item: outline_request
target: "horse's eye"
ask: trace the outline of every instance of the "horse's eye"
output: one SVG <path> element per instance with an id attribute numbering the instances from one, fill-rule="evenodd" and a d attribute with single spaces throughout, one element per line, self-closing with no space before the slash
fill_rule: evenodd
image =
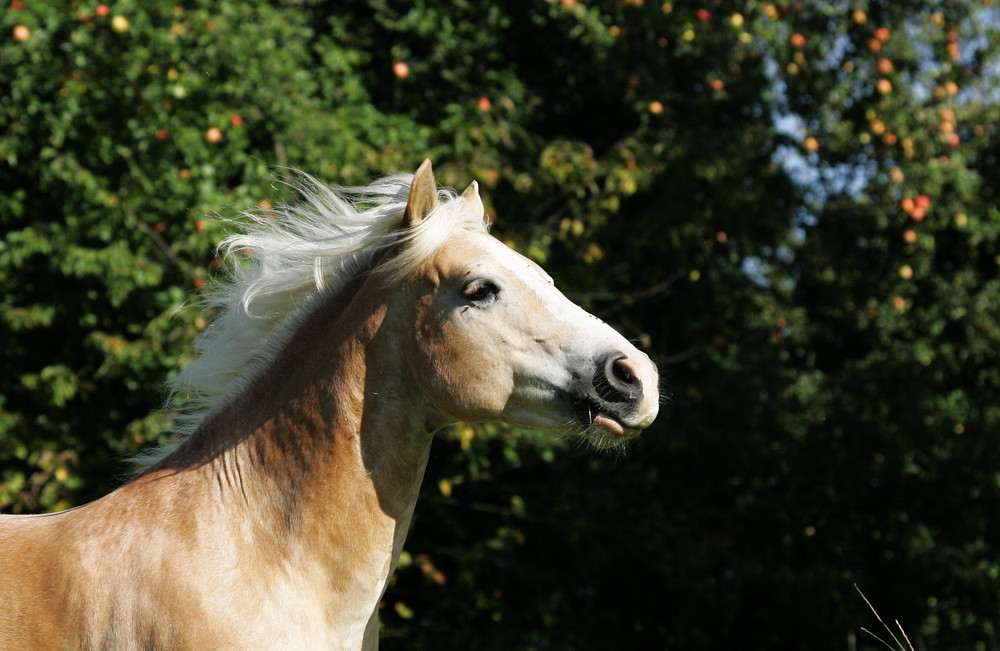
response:
<path id="1" fill-rule="evenodd" d="M 484 280 L 475 280 L 468 283 L 463 290 L 463 295 L 468 299 L 475 302 L 486 302 L 495 298 L 499 292 L 497 285 L 490 281 Z"/>

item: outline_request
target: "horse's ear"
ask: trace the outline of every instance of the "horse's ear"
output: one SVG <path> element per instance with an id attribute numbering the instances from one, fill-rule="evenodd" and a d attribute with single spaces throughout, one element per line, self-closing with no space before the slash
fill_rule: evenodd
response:
<path id="1" fill-rule="evenodd" d="M 415 226 L 428 216 L 438 206 L 437 185 L 433 173 L 431 161 L 426 158 L 416 171 L 412 181 L 408 198 L 401 225 L 405 227 Z"/>
<path id="2" fill-rule="evenodd" d="M 469 210 L 474 212 L 477 216 L 482 217 L 485 213 L 485 208 L 479 194 L 477 181 L 474 181 L 462 192 L 462 196 L 465 200 Z"/>

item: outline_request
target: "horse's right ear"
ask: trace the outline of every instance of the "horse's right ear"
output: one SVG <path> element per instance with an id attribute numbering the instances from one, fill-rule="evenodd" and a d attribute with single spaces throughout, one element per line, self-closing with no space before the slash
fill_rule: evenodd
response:
<path id="1" fill-rule="evenodd" d="M 425 159 L 416 171 L 413 177 L 408 198 L 401 225 L 405 228 L 415 226 L 428 216 L 438 206 L 437 185 L 434 176 L 430 159 Z"/>

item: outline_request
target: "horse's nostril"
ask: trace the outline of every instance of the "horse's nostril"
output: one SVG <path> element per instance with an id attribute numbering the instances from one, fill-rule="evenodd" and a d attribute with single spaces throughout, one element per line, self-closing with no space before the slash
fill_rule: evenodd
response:
<path id="1" fill-rule="evenodd" d="M 637 366 L 625 355 L 619 352 L 607 356 L 599 368 L 598 374 L 595 378 L 595 388 L 601 399 L 612 403 L 632 403 L 642 395 L 642 384 Z"/>
<path id="2" fill-rule="evenodd" d="M 639 380 L 637 376 L 637 370 L 628 358 L 621 358 L 614 361 L 612 365 L 612 376 L 624 384 L 630 386 L 639 384 Z"/>

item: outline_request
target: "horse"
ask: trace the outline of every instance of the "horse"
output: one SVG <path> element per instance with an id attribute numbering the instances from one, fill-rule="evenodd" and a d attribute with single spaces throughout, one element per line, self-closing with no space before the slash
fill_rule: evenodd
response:
<path id="1" fill-rule="evenodd" d="M 578 434 L 598 448 L 621 446 L 653 422 L 659 405 L 658 372 L 650 359 L 608 325 L 565 298 L 546 271 L 490 235 L 476 182 L 460 194 L 437 186 L 429 159 L 412 175 L 392 175 L 363 188 L 331 189 L 303 174 L 296 182 L 302 201 L 247 216 L 243 231 L 229 236 L 221 246 L 239 260 L 210 300 L 219 315 L 197 340 L 195 359 L 170 385 L 182 407 L 180 442 L 157 453 L 131 481 L 96 501 L 58 514 L 0 516 L 0 649 L 373 649 L 378 647 L 378 604 L 400 557 L 436 430 L 459 421 L 495 421 Z"/>

